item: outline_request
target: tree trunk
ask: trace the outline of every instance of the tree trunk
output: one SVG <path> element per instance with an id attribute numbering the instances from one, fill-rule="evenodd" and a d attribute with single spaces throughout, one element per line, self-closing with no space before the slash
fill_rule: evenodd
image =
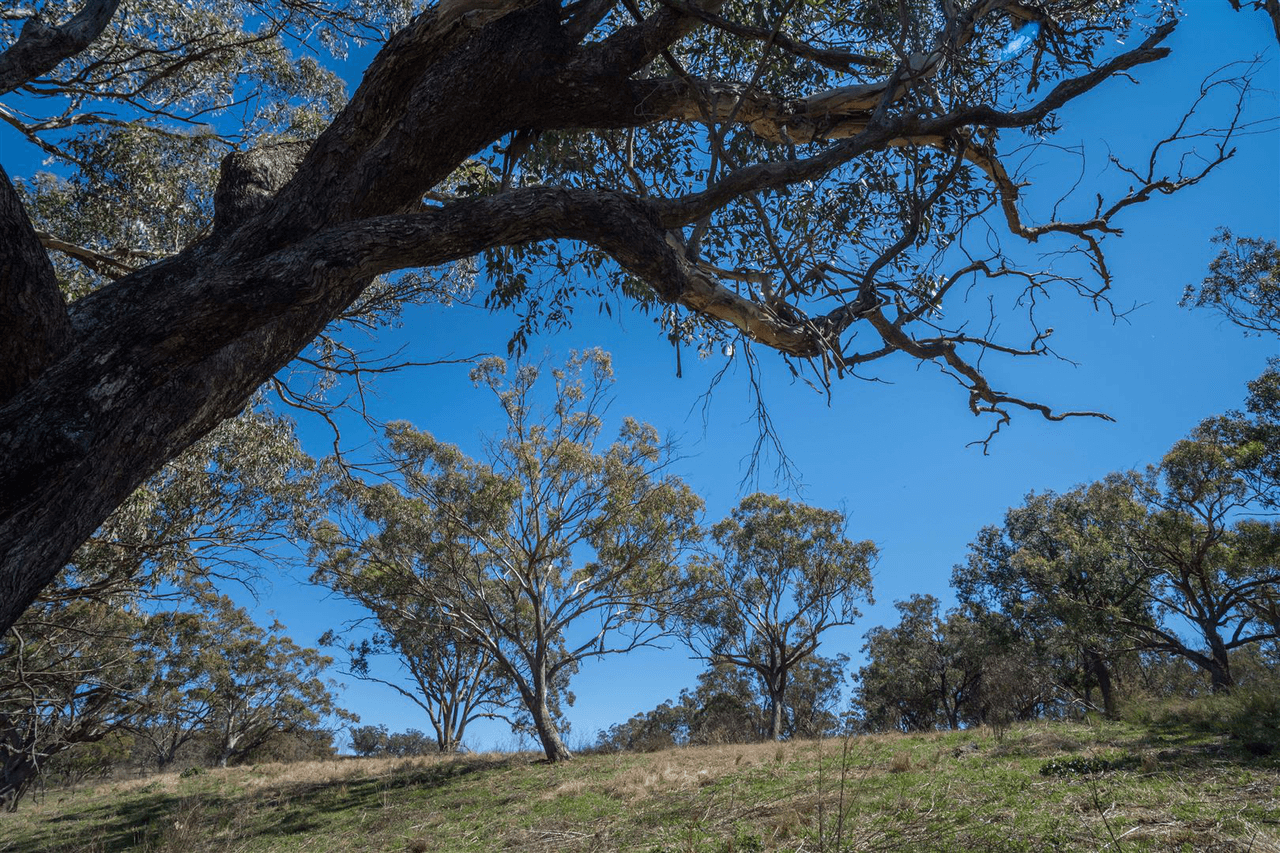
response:
<path id="1" fill-rule="evenodd" d="M 442 729 L 437 737 L 437 741 L 438 749 L 441 754 L 451 754 L 457 751 L 459 745 L 458 740 L 451 731 Z"/>
<path id="2" fill-rule="evenodd" d="M 545 693 L 539 692 L 529 710 L 533 719 L 534 726 L 548 761 L 554 763 L 571 759 L 572 754 L 562 740 L 546 699 Z"/>
<path id="3" fill-rule="evenodd" d="M 1212 692 L 1216 694 L 1227 694 L 1234 688 L 1234 679 L 1230 669 L 1229 655 L 1225 645 L 1221 639 L 1214 631 L 1208 636 L 1210 655 L 1206 666 L 1210 675 Z"/>
<path id="4" fill-rule="evenodd" d="M 3 804 L 5 811 L 12 812 L 16 811 L 17 805 L 27 788 L 37 775 L 37 766 L 24 756 L 16 761 L 6 763 L 3 769 L 3 775 L 0 779 L 0 804 Z"/>
<path id="5" fill-rule="evenodd" d="M 786 673 L 784 672 L 771 673 L 767 681 L 770 703 L 770 721 L 768 735 L 769 740 L 777 741 L 782 739 L 784 723 Z"/>
<path id="6" fill-rule="evenodd" d="M 1108 665 L 1103 657 L 1095 650 L 1090 649 L 1085 651 L 1085 664 L 1090 674 L 1096 683 L 1101 694 L 1104 708 L 1104 716 L 1110 720 L 1118 719 L 1118 710 L 1113 682 Z"/>
<path id="7" fill-rule="evenodd" d="M 238 734 L 227 732 L 224 737 L 219 753 L 217 761 L 219 767 L 226 768 L 230 760 L 238 753 L 236 748 L 242 736 Z"/>
<path id="8" fill-rule="evenodd" d="M 465 159 L 506 134 L 541 120 L 576 127 L 592 121 L 550 83 L 565 69 L 566 55 L 555 3 L 519 9 L 478 32 L 426 12 L 393 38 L 373 62 L 348 106 L 306 154 L 295 174 L 268 167 L 270 179 L 241 168 L 258 185 L 249 194 L 219 190 L 224 200 L 245 210 L 214 212 L 219 228 L 207 239 L 63 307 L 49 264 L 7 178 L 0 178 L 0 225 L 7 250 L 0 250 L 0 338 L 0 625 L 9 628 L 90 535 L 147 477 L 241 408 L 259 387 L 284 366 L 385 269 L 445 263 L 496 244 L 548 237 L 506 231 L 533 221 L 528 209 L 508 217 L 487 213 L 479 226 L 407 240 L 390 235 L 388 219 L 411 210 L 422 216 L 420 197 Z M 657 42 L 574 92 L 613 113 L 612 87 L 650 59 Z M 385 247 L 425 246 L 430 257 L 369 262 L 368 240 Z M 480 207 L 464 204 L 439 217 L 444 225 L 456 221 L 455 212 Z M 557 93 L 559 114 L 548 114 L 548 92 Z M 663 12 L 668 28 L 689 19 Z M 547 207 L 549 214 L 562 219 L 563 207 Z"/>

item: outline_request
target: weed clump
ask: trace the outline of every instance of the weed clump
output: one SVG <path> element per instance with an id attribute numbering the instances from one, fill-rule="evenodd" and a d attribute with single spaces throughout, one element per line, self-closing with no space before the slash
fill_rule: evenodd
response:
<path id="1" fill-rule="evenodd" d="M 1073 756 L 1050 759 L 1041 766 L 1039 771 L 1042 776 L 1081 776 L 1131 768 L 1138 763 L 1133 756 L 1125 755 L 1118 758 L 1110 759 L 1099 757 Z"/>

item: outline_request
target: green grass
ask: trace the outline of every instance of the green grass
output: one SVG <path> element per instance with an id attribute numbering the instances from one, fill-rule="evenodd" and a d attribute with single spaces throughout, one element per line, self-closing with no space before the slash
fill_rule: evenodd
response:
<path id="1" fill-rule="evenodd" d="M 644 755 L 584 756 L 562 765 L 539 764 L 533 756 L 476 755 L 439 759 L 355 759 L 206 771 L 48 791 L 13 814 L 0 815 L 0 851 L 92 853 L 132 850 L 163 852 L 340 851 L 634 850 L 643 853 L 729 853 L 733 851 L 1240 851 L 1280 853 L 1280 759 L 1252 755 L 1227 739 L 1191 727 L 1053 723 L 1015 727 L 998 737 L 991 730 L 774 744 L 688 748 Z"/>

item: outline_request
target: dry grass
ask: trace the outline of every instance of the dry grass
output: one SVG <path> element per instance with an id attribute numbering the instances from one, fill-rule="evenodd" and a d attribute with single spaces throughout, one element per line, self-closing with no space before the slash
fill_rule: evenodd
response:
<path id="1" fill-rule="evenodd" d="M 127 849 L 158 853 L 253 853 L 257 851 L 561 851 L 632 850 L 644 853 L 726 853 L 730 851 L 1041 851 L 1242 851 L 1280 853 L 1280 764 L 1228 755 L 1222 741 L 1159 738 L 1134 727 L 1035 725 L 995 733 L 983 731 L 677 749 L 653 754 L 584 756 L 562 765 L 545 765 L 530 755 L 471 755 L 447 758 L 355 759 L 212 770 L 183 779 L 177 772 L 48 795 L 14 815 L 0 817 L 0 853 L 113 853 Z M 1040 775 L 1046 759 L 1068 756 L 1110 760 L 1128 755 L 1123 770 L 1076 777 Z"/>

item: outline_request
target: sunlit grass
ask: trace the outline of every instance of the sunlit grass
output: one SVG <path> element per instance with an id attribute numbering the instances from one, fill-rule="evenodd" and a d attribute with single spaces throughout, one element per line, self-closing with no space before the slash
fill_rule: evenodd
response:
<path id="1" fill-rule="evenodd" d="M 567 764 L 548 765 L 529 754 L 406 759 L 345 759 L 169 774 L 45 793 L 15 814 L 0 816 L 0 851 L 103 853 L 114 851 L 341 851 L 586 850 L 687 851 L 1100 851 L 1280 851 L 1280 760 L 1251 756 L 1226 739 L 1199 732 L 1113 724 L 1053 724 L 1017 726 L 999 735 L 991 730 L 679 749 L 656 753 L 582 756 Z"/>

